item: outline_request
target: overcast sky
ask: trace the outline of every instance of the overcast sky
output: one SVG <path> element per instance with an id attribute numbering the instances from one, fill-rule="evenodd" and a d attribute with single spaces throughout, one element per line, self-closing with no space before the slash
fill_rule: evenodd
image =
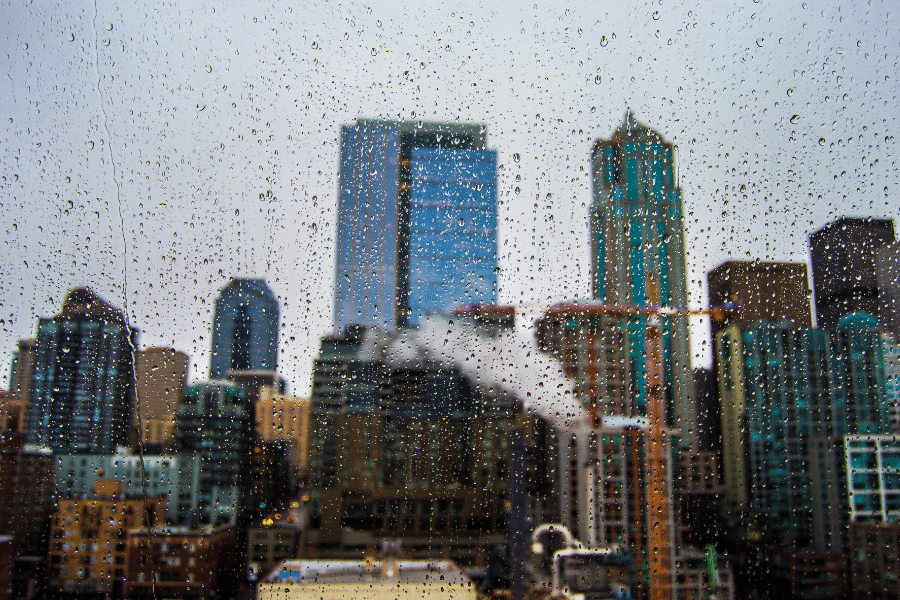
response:
<path id="1" fill-rule="evenodd" d="M 17 339 L 34 335 L 37 317 L 55 315 L 68 289 L 87 284 L 112 303 L 125 308 L 144 345 L 172 345 L 192 356 L 192 380 L 207 377 L 213 299 L 231 276 L 264 276 L 282 304 L 279 368 L 299 395 L 308 394 L 312 359 L 331 323 L 339 126 L 360 116 L 485 123 L 499 162 L 501 301 L 529 302 L 589 296 L 587 224 L 591 143 L 612 133 L 630 105 L 638 118 L 678 145 L 677 166 L 684 199 L 691 305 L 705 305 L 705 272 L 727 259 L 808 260 L 807 233 L 842 215 L 896 218 L 900 213 L 900 175 L 897 168 L 899 11 L 886 2 L 851 8 L 836 2 L 677 2 L 637 2 L 551 2 L 482 8 L 482 2 L 312 3 L 141 3 L 136 9 L 109 2 L 2 6 L 4 84 L 0 86 L 0 220 L 4 229 L 0 275 L 0 365 L 6 367 Z M 698 319 L 691 331 L 698 366 L 709 363 L 707 326 Z"/>

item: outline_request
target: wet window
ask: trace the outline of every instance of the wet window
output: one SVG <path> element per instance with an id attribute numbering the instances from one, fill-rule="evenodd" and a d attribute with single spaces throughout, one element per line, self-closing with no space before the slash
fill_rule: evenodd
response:
<path id="1" fill-rule="evenodd" d="M 898 596 L 900 499 L 900 258 L 896 160 L 897 16 L 886 6 L 748 1 L 737 6 L 654 1 L 625 6 L 586 4 L 403 6 L 393 3 L 116 6 L 92 3 L 8 8 L 0 102 L 0 211 L 5 249 L 0 269 L 0 597 L 297 598 L 313 589 L 323 598 L 405 588 L 423 596 L 656 599 Z"/>

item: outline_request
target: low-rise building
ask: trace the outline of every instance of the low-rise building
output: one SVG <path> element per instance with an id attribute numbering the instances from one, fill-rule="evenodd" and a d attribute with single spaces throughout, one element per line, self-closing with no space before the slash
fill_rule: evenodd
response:
<path id="1" fill-rule="evenodd" d="M 49 585 L 53 589 L 65 592 L 100 593 L 119 598 L 123 593 L 126 571 L 125 557 L 127 531 L 149 521 L 151 526 L 165 521 L 166 503 L 165 498 L 151 497 L 128 499 L 124 497 L 122 481 L 97 480 L 92 499 L 61 500 L 51 523 L 49 558 Z"/>
<path id="2" fill-rule="evenodd" d="M 236 533 L 233 527 L 209 527 L 194 529 L 183 527 L 157 527 L 152 529 L 142 528 L 130 530 L 127 536 L 126 560 L 125 597 L 130 599 L 157 598 L 174 598 L 204 600 L 229 594 L 235 590 L 239 553 L 235 543 Z"/>
<path id="3" fill-rule="evenodd" d="M 900 541 L 900 522 L 858 522 L 850 524 L 850 565 L 852 586 L 850 595 L 855 599 L 892 599 L 900 597 Z"/>
<path id="4" fill-rule="evenodd" d="M 382 561 L 369 560 L 365 561 L 337 560 L 285 561 L 258 585 L 258 600 L 343 600 L 363 597 L 373 600 L 419 600 L 424 597 L 433 600 L 450 600 L 475 599 L 477 595 L 476 589 L 471 580 L 451 561 L 418 561 L 386 559 Z"/>
<path id="5" fill-rule="evenodd" d="M 54 487 L 53 456 L 48 450 L 26 448 L 14 445 L 10 447 L 0 448 L 0 535 L 8 535 L 15 538 L 15 556 L 44 556 L 46 552 L 47 534 L 47 524 L 53 509 L 53 491 Z"/>

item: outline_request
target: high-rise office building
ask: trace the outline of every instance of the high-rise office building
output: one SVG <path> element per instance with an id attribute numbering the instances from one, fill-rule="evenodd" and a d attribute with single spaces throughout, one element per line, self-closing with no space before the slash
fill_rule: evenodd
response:
<path id="1" fill-rule="evenodd" d="M 871 315 L 878 315 L 879 291 L 876 270 L 876 250 L 895 242 L 894 221 L 890 220 L 845 217 L 832 222 L 809 236 L 809 240 L 815 296 L 817 327 L 825 329 L 834 328 L 841 317 L 852 312 L 864 312 Z"/>
<path id="2" fill-rule="evenodd" d="M 221 291 L 216 301 L 213 323 L 210 380 L 225 379 L 228 370 L 274 370 L 277 366 L 277 357 L 280 313 L 278 301 L 263 279 L 233 278 Z"/>
<path id="3" fill-rule="evenodd" d="M 769 532 L 801 546 L 813 542 L 813 487 L 820 485 L 811 474 L 815 462 L 826 466 L 819 472 L 834 473 L 828 466 L 835 458 L 816 456 L 835 451 L 830 440 L 853 434 L 881 434 L 889 432 L 889 416 L 883 376 L 882 335 L 874 318 L 861 312 L 842 317 L 834 330 L 796 329 L 790 321 L 760 322 L 743 331 L 733 326 L 718 336 L 716 348 L 722 368 L 719 385 L 723 404 L 723 431 L 726 420 L 736 424 L 734 436 L 725 435 L 723 440 L 725 481 L 728 496 L 740 505 L 747 503 L 769 519 Z"/>
<path id="4" fill-rule="evenodd" d="M 659 303 L 666 306 L 687 307 L 687 296 L 681 191 L 677 184 L 674 160 L 674 147 L 659 134 L 636 120 L 629 110 L 623 122 L 609 140 L 598 139 L 592 150 L 593 194 L 590 228 L 593 297 L 605 303 L 649 306 L 659 299 Z M 680 430 L 680 445 L 696 445 L 696 437 L 692 401 L 692 377 L 687 317 L 667 317 L 662 319 L 665 378 L 665 392 L 669 424 Z M 622 321 L 626 334 L 627 353 L 633 380 L 632 401 L 639 412 L 645 412 L 648 389 L 645 360 L 646 317 L 635 316 Z"/>
<path id="5" fill-rule="evenodd" d="M 707 274 L 709 305 L 714 306 L 732 305 L 721 320 L 710 319 L 711 339 L 715 340 L 718 333 L 732 324 L 743 330 L 758 320 L 789 320 L 798 328 L 812 328 L 812 316 L 809 283 L 806 264 L 799 263 L 747 261 L 728 261 L 715 268 Z"/>
<path id="6" fill-rule="evenodd" d="M 182 401 L 176 421 L 175 441 L 178 453 L 200 456 L 199 491 L 194 522 L 215 522 L 221 519 L 236 523 L 249 492 L 250 470 L 250 449 L 252 442 L 252 409 L 247 401 L 245 392 L 239 385 L 224 381 L 212 381 L 189 386 Z"/>
<path id="7" fill-rule="evenodd" d="M 104 301 L 87 287 L 69 292 L 58 317 L 39 320 L 34 362 L 34 377 L 30 407 L 28 440 L 30 444 L 48 447 L 59 453 L 85 453 L 112 454 L 119 445 L 128 445 L 130 437 L 131 413 L 134 401 L 133 355 L 137 340 L 137 331 L 128 326 L 122 313 Z"/>
<path id="8" fill-rule="evenodd" d="M 336 267 L 334 332 L 339 335 L 350 324 L 381 327 L 390 330 L 417 323 L 421 316 L 434 312 L 447 312 L 464 303 L 495 303 L 497 296 L 497 237 L 496 152 L 486 149 L 486 133 L 483 125 L 359 120 L 355 124 L 342 127 L 336 243 Z"/>
<path id="9" fill-rule="evenodd" d="M 158 347 L 138 351 L 136 361 L 137 406 L 133 417 L 134 425 L 139 428 L 141 443 L 156 445 L 166 443 L 172 439 L 174 432 L 174 420 L 188 381 L 189 357 L 184 353 L 170 348 Z"/>
<path id="10" fill-rule="evenodd" d="M 876 268 L 879 306 L 877 315 L 882 326 L 890 332 L 896 342 L 900 344 L 900 241 L 880 247 L 876 252 Z"/>

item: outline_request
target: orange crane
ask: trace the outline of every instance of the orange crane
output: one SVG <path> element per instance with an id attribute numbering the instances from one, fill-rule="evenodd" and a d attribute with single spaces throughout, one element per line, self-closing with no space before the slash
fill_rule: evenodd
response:
<path id="1" fill-rule="evenodd" d="M 647 282 L 649 306 L 619 304 L 607 305 L 590 302 L 579 302 L 556 304 L 547 309 L 545 313 L 568 314 L 576 313 L 626 317 L 647 316 L 645 344 L 648 393 L 646 435 L 646 483 L 647 497 L 650 600 L 672 600 L 673 562 L 672 518 L 667 492 L 671 483 L 668 464 L 667 445 L 669 432 L 666 426 L 665 387 L 663 339 L 661 321 L 662 317 L 674 317 L 708 315 L 715 321 L 723 321 L 733 309 L 730 305 L 697 310 L 660 305 L 658 284 L 652 275 Z M 597 403 L 590 402 L 588 408 L 590 414 L 588 428 L 597 429 L 602 427 L 602 418 L 597 413 Z"/>

